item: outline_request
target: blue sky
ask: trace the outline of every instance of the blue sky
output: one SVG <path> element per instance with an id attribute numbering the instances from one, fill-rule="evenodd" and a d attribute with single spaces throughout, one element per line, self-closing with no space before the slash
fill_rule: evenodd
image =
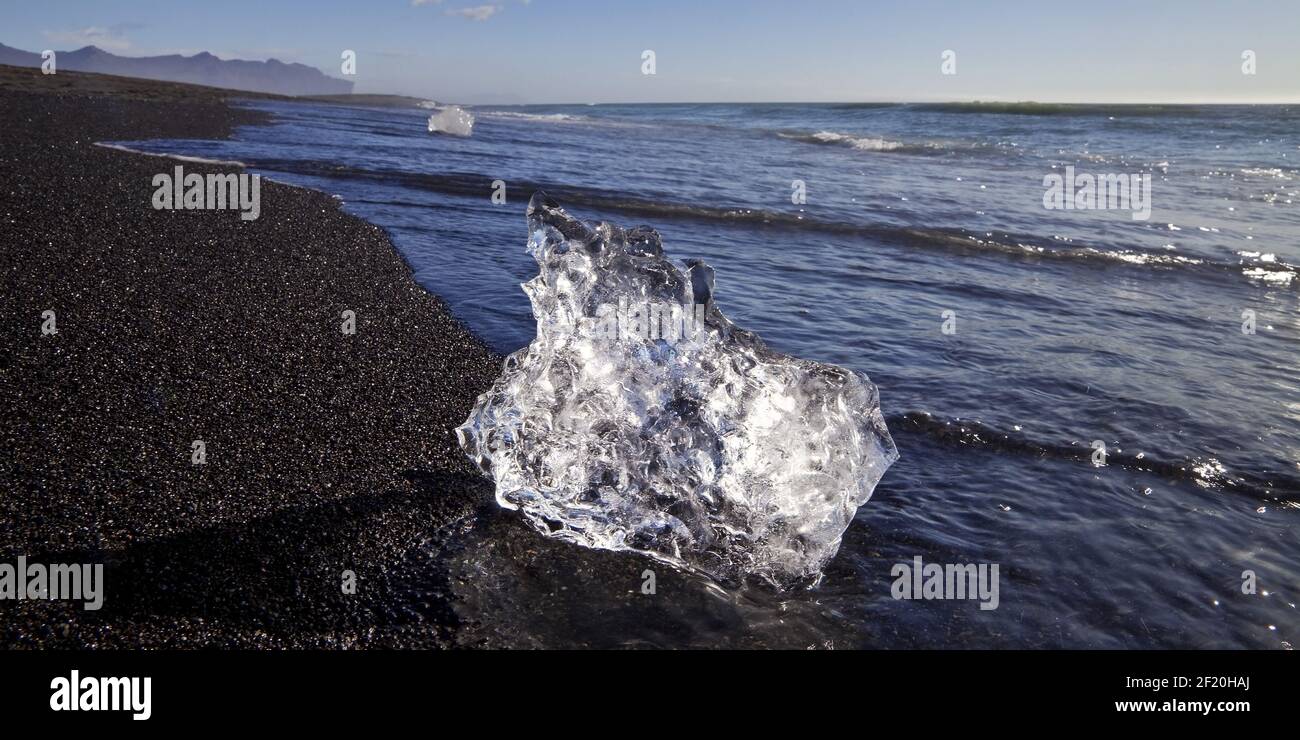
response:
<path id="1" fill-rule="evenodd" d="M 357 51 L 356 92 L 395 92 L 455 102 L 578 102 L 1017 100 L 1080 102 L 1300 102 L 1300 3 L 1295 0 L 1139 0 L 1082 2 L 999 0 L 972 2 L 930 0 L 789 2 L 712 0 L 414 0 L 320 0 L 315 2 L 110 0 L 11 2 L 5 7 L 0 43 L 35 51 L 95 45 L 126 56 L 210 51 L 223 58 L 297 60 L 339 77 L 342 49 Z M 956 52 L 956 75 L 941 75 L 941 54 L 947 49 Z M 656 75 L 642 75 L 642 54 L 647 48 L 656 52 Z M 1242 75 L 1242 51 L 1255 51 L 1256 75 Z"/>

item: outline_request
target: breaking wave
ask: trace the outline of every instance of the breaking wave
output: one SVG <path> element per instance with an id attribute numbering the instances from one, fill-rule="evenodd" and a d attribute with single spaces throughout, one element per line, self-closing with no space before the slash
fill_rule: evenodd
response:
<path id="1" fill-rule="evenodd" d="M 1251 260 L 1244 251 L 1237 262 L 1216 261 L 1162 251 L 1085 245 L 1063 238 L 1001 232 L 974 232 L 966 229 L 916 226 L 894 226 L 826 220 L 802 213 L 733 206 L 707 206 L 673 202 L 642 195 L 593 188 L 514 180 L 511 186 L 530 191 L 543 190 L 572 205 L 655 220 L 686 220 L 732 224 L 745 227 L 793 229 L 863 238 L 904 247 L 1019 259 L 1056 261 L 1095 266 L 1115 265 L 1196 271 L 1212 275 L 1230 274 L 1287 286 L 1300 269 L 1268 254 L 1269 260 Z M 417 173 L 349 168 L 322 161 L 298 160 L 258 160 L 251 167 L 322 177 L 364 178 L 426 191 L 479 198 L 493 178 L 473 173 Z M 404 203 L 390 199 L 383 203 L 424 207 L 419 202 Z"/>
<path id="2" fill-rule="evenodd" d="M 1289 285 L 1295 278 L 1300 269 L 1296 267 L 1279 260 L 1275 254 L 1250 251 L 1237 251 L 1238 256 L 1242 258 L 1242 274 L 1248 278 L 1274 284 Z"/>
<path id="3" fill-rule="evenodd" d="M 973 151 L 977 149 L 988 148 L 972 143 L 935 141 L 907 142 L 861 134 L 850 134 L 824 130 L 815 132 L 778 131 L 774 132 L 779 138 L 811 144 L 841 147 L 863 152 L 885 152 L 903 154 L 939 155 L 955 153 L 965 150 Z"/>
<path id="4" fill-rule="evenodd" d="M 1277 167 L 1248 167 L 1239 169 L 1240 174 L 1252 177 L 1257 177 L 1269 179 L 1286 180 L 1292 180 L 1296 174 L 1296 170 L 1287 170 Z"/>
<path id="5" fill-rule="evenodd" d="M 592 118 L 585 116 L 561 113 L 551 113 L 547 114 L 537 113 L 529 113 L 514 111 L 486 110 L 478 113 L 482 117 L 553 123 L 588 123 L 595 122 Z"/>
<path id="6" fill-rule="evenodd" d="M 226 160 L 168 153 L 149 152 L 110 142 L 94 142 L 95 146 L 144 156 L 159 157 L 181 161 L 205 164 L 240 167 L 247 167 L 245 163 L 233 160 Z"/>
<path id="7" fill-rule="evenodd" d="M 861 151 L 895 151 L 907 148 L 902 142 L 873 137 L 851 135 L 827 131 L 820 131 L 810 134 L 802 134 L 780 133 L 779 137 L 809 143 L 838 145 L 845 146 Z"/>
<path id="8" fill-rule="evenodd" d="M 1081 442 L 1070 444 L 1035 439 L 1017 430 L 1006 431 L 973 419 L 943 419 L 927 412 L 912 411 L 887 417 L 886 421 L 896 432 L 922 434 L 939 443 L 997 452 L 1018 454 L 1090 464 L 1093 451 L 1089 444 Z M 1181 460 L 1163 460 L 1144 452 L 1128 452 L 1115 449 L 1107 452 L 1104 465 L 1151 474 L 1170 481 L 1190 481 L 1203 488 L 1238 493 L 1260 501 L 1300 501 L 1300 479 L 1281 473 L 1268 477 L 1231 471 L 1218 460 L 1210 456 Z"/>

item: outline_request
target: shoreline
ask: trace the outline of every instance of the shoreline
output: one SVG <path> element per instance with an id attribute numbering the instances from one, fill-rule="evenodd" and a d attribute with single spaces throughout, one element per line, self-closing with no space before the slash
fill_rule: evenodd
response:
<path id="1" fill-rule="evenodd" d="M 258 648 L 447 647 L 457 627 L 448 575 L 438 562 L 437 539 L 477 516 L 492 490 L 459 449 L 453 430 L 499 371 L 501 359 L 453 316 L 444 301 L 422 289 L 384 229 L 344 212 L 330 194 L 266 180 L 259 219 L 241 222 L 237 211 L 155 211 L 149 204 L 157 157 L 96 143 L 150 138 L 226 138 L 236 126 L 268 122 L 267 116 L 227 104 L 243 93 L 90 74 L 0 68 L 0 120 L 13 135 L 0 142 L 0 166 L 10 172 L 10 191 L 0 204 L 5 345 L 0 460 L 0 558 L 105 563 L 106 596 L 101 610 L 86 613 L 75 601 L 0 601 L 0 641 L 10 648 L 254 647 Z M 185 160 L 189 171 L 224 174 L 246 172 L 232 165 Z M 55 310 L 57 334 L 42 334 L 42 316 Z M 340 330 L 344 310 L 356 314 L 356 334 Z M 342 593 L 343 571 L 355 573 L 356 594 Z M 204 442 L 204 463 L 194 464 L 193 442 Z"/>

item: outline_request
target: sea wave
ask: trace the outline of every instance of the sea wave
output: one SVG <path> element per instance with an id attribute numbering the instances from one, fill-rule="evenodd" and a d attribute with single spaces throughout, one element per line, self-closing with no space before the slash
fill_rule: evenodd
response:
<path id="1" fill-rule="evenodd" d="M 1241 258 L 1242 274 L 1248 278 L 1274 284 L 1289 285 L 1295 278 L 1300 269 L 1279 260 L 1274 253 L 1251 251 L 1238 251 L 1237 255 Z"/>
<path id="2" fill-rule="evenodd" d="M 148 152 L 109 142 L 94 142 L 95 146 L 144 156 L 159 157 L 194 163 L 239 167 L 247 167 L 245 163 L 233 160 L 225 160 L 168 153 Z"/>
<path id="3" fill-rule="evenodd" d="M 515 111 L 483 110 L 478 113 L 483 117 L 554 123 L 564 123 L 593 122 L 592 117 L 562 113 L 528 113 Z"/>
<path id="4" fill-rule="evenodd" d="M 591 116 L 569 113 L 538 113 L 493 109 L 477 109 L 473 112 L 480 117 L 513 122 L 544 124 L 592 126 L 610 128 L 634 128 L 643 129 L 656 128 L 658 124 L 601 116 Z M 673 125 L 684 126 L 688 125 L 711 126 L 707 124 L 690 124 L 677 123 Z"/>
<path id="5" fill-rule="evenodd" d="M 1213 274 L 1242 274 L 1243 267 L 1294 275 L 1300 269 L 1275 258 L 1263 264 L 1248 264 L 1244 261 L 1222 262 L 1159 251 L 1130 248 L 1120 249 L 1081 244 L 1062 238 L 1004 232 L 973 232 L 967 229 L 918 226 L 897 226 L 843 222 L 816 218 L 801 212 L 778 211 L 734 205 L 697 205 L 663 200 L 653 196 L 595 188 L 515 180 L 511 186 L 526 193 L 543 190 L 570 204 L 608 212 L 642 217 L 656 221 L 685 220 L 742 225 L 755 228 L 783 228 L 864 238 L 883 243 L 913 248 L 945 250 L 957 254 L 1001 255 L 1010 258 L 1063 261 L 1083 265 L 1128 265 L 1159 269 L 1198 270 Z M 432 192 L 480 198 L 494 178 L 475 173 L 416 173 L 345 168 L 326 161 L 300 160 L 260 160 L 250 165 L 262 169 L 314 176 L 360 178 Z M 1250 271 L 1245 277 L 1290 284 L 1290 278 L 1260 276 Z M 384 203 L 403 205 L 389 199 Z"/>
<path id="6" fill-rule="evenodd" d="M 907 146 L 901 142 L 874 137 L 862 136 L 856 136 L 828 131 L 819 131 L 811 134 L 798 134 L 778 133 L 779 137 L 811 143 L 843 145 L 862 151 L 893 151 L 903 149 Z"/>
<path id="7" fill-rule="evenodd" d="M 1067 443 L 1033 438 L 1019 429 L 1007 430 L 974 419 L 944 418 L 922 410 L 886 416 L 886 424 L 897 434 L 921 434 L 941 444 L 967 447 L 999 453 L 1019 454 L 1092 464 L 1093 448 L 1086 442 Z M 1231 471 L 1212 455 L 1184 459 L 1164 460 L 1143 451 L 1130 452 L 1116 449 L 1107 452 L 1104 465 L 1151 474 L 1172 481 L 1190 481 L 1201 487 L 1246 495 L 1257 500 L 1292 504 L 1300 499 L 1300 479 L 1282 471 L 1267 476 Z"/>
<path id="8" fill-rule="evenodd" d="M 981 147 L 973 143 L 946 142 L 936 141 L 908 142 L 861 134 L 852 134 L 822 130 L 815 132 L 785 131 L 774 132 L 779 138 L 811 144 L 837 146 L 864 152 L 885 152 L 905 154 L 928 154 L 932 155 L 950 153 L 965 149 L 973 150 Z"/>
<path id="9" fill-rule="evenodd" d="M 1253 177 L 1259 177 L 1283 180 L 1292 180 L 1297 170 L 1285 170 L 1279 167 L 1246 167 L 1239 170 L 1240 174 Z"/>

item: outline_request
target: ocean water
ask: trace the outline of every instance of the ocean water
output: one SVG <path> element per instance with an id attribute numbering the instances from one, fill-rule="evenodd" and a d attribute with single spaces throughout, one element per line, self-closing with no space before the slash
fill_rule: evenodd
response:
<path id="1" fill-rule="evenodd" d="M 581 217 L 656 227 L 670 257 L 705 259 L 717 272 L 716 300 L 729 317 L 783 352 L 864 371 L 879 388 L 885 417 L 901 456 L 856 518 L 818 588 L 783 594 L 757 587 L 728 591 L 690 577 L 656 596 L 653 629 L 631 611 L 603 609 L 641 584 L 593 582 L 559 564 L 522 568 L 483 548 L 466 548 L 461 609 L 499 644 L 830 647 L 1290 648 L 1300 633 L 1300 238 L 1300 106 L 807 105 L 598 105 L 471 108 L 476 121 L 468 138 L 428 132 L 428 111 L 257 102 L 276 123 L 241 129 L 231 141 L 127 142 L 132 148 L 245 162 L 265 176 L 338 194 L 348 210 L 387 229 L 423 283 L 497 351 L 513 352 L 534 336 L 529 304 L 518 285 L 536 272 L 525 245 L 524 207 L 538 188 Z M 896 600 L 891 569 L 918 556 L 926 562 L 999 564 L 999 607 L 982 611 L 974 600 Z M 1069 166 L 1079 173 L 1151 175 L 1151 215 L 1145 222 L 1122 210 L 1045 209 L 1043 178 Z M 490 200 L 496 180 L 506 183 L 506 204 Z M 791 202 L 795 180 L 804 183 L 806 203 Z M 1093 444 L 1105 444 L 1105 465 L 1098 465 Z"/>

